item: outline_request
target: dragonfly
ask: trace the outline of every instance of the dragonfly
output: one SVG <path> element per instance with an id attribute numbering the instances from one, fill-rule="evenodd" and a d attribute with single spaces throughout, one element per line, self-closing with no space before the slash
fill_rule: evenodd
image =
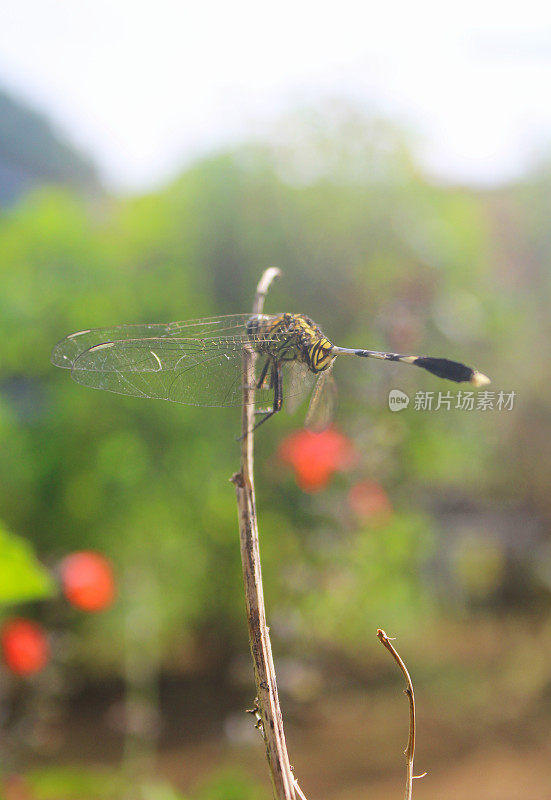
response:
<path id="1" fill-rule="evenodd" d="M 419 367 L 438 377 L 456 382 L 467 382 L 479 388 L 491 382 L 489 378 L 478 370 L 448 359 L 335 346 L 312 319 L 300 313 L 256 314 L 247 313 L 167 323 L 131 324 L 85 330 L 70 334 L 57 343 L 52 352 L 52 364 L 71 370 L 71 376 L 79 384 L 135 397 L 161 399 L 190 405 L 217 407 L 241 405 L 243 401 L 243 352 L 245 348 L 257 355 L 254 402 L 261 419 L 254 425 L 255 429 L 281 410 L 285 401 L 291 408 L 309 391 L 311 396 L 305 425 L 315 430 L 322 430 L 331 422 L 336 398 L 332 370 L 336 357 L 343 355 L 397 362 Z"/>

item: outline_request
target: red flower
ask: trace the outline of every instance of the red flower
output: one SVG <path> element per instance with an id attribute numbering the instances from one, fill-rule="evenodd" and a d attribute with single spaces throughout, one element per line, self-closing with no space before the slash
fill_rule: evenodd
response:
<path id="1" fill-rule="evenodd" d="M 49 660 L 50 650 L 44 630 L 38 623 L 22 618 L 14 618 L 5 623 L 2 630 L 1 637 L 2 652 L 5 663 L 12 672 L 19 675 L 29 675 L 41 671 Z"/>
<path id="2" fill-rule="evenodd" d="M 358 517 L 365 519 L 374 520 L 381 522 L 386 522 L 392 513 L 392 506 L 388 496 L 383 487 L 378 482 L 366 480 L 354 485 L 348 492 L 348 502 L 350 507 Z"/>
<path id="3" fill-rule="evenodd" d="M 353 446 L 349 439 L 341 434 L 332 427 L 318 434 L 304 429 L 288 436 L 281 444 L 278 450 L 279 459 L 293 467 L 298 485 L 305 491 L 313 492 L 325 487 L 334 471 L 347 469 L 353 464 L 355 457 Z"/>
<path id="4" fill-rule="evenodd" d="M 100 553 L 92 551 L 80 551 L 67 556 L 61 564 L 61 576 L 63 591 L 68 601 L 81 610 L 92 612 L 100 611 L 110 606 L 114 599 L 116 591 L 112 567 L 110 561 Z"/>

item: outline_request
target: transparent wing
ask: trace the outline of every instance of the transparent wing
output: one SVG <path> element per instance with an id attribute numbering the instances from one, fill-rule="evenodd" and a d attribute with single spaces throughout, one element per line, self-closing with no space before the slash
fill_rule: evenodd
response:
<path id="1" fill-rule="evenodd" d="M 227 406 L 240 404 L 242 400 L 242 363 L 243 341 L 238 337 L 224 337 L 204 343 L 198 339 L 151 338 L 146 340 L 126 340 L 103 343 L 90 348 L 75 359 L 72 369 L 72 377 L 82 385 L 137 397 L 161 399 L 193 405 L 208 406 Z M 265 401 L 270 392 L 259 392 L 258 402 Z"/>
<path id="2" fill-rule="evenodd" d="M 337 403 L 337 390 L 331 369 L 328 369 L 320 374 L 310 401 L 305 423 L 305 427 L 317 432 L 325 430 L 330 424 L 334 415 Z"/>
<path id="3" fill-rule="evenodd" d="M 127 324 L 86 330 L 71 334 L 57 343 L 52 352 L 51 359 L 54 365 L 70 369 L 78 357 L 93 346 L 103 343 L 126 340 L 136 340 L 148 338 L 217 338 L 222 333 L 237 335 L 239 331 L 244 338 L 246 334 L 245 324 L 253 314 L 247 313 L 198 319 L 181 322 L 141 324 Z"/>
<path id="4" fill-rule="evenodd" d="M 242 336 L 228 336 L 208 339 L 155 338 L 106 342 L 93 346 L 75 359 L 71 373 L 76 382 L 86 386 L 138 397 L 160 399 L 192 405 L 214 407 L 240 405 L 242 401 L 242 357 L 244 342 Z M 274 392 L 267 381 L 255 394 L 255 404 L 271 405 Z M 288 372 L 285 364 L 284 381 Z"/>
<path id="5" fill-rule="evenodd" d="M 293 361 L 285 365 L 284 370 L 284 394 L 283 407 L 290 413 L 294 413 L 307 394 L 312 391 L 316 379 L 315 375 L 304 362 Z"/>

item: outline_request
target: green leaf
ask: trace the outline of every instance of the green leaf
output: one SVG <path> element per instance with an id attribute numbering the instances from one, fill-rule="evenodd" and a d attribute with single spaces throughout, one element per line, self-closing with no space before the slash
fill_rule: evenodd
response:
<path id="1" fill-rule="evenodd" d="M 18 536 L 8 533 L 0 522 L 0 604 L 14 604 L 48 597 L 53 595 L 55 590 L 55 584 L 47 570 L 39 563 L 29 542 Z"/>

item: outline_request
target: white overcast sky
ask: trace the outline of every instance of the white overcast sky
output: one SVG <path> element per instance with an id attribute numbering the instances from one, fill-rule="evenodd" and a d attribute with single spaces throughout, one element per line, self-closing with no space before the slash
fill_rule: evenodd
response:
<path id="1" fill-rule="evenodd" d="M 108 183 L 115 188 L 144 189 L 170 176 L 193 155 L 263 130 L 285 110 L 329 96 L 349 96 L 416 128 L 424 141 L 420 155 L 427 169 L 442 179 L 491 184 L 516 175 L 551 146 L 551 3 L 529 0 L 519 3 L 467 0 L 458 3 L 399 0 L 393 2 L 293 0 L 266 3 L 261 0 L 193 0 L 2 0 L 0 7 L 0 84 L 47 112 L 57 126 L 94 157 Z"/>

